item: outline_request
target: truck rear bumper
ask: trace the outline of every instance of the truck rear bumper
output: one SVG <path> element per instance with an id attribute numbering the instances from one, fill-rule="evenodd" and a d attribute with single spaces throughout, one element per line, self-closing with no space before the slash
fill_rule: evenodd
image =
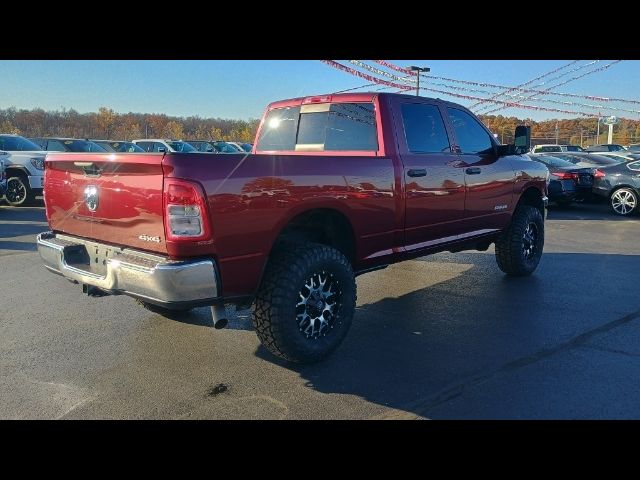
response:
<path id="1" fill-rule="evenodd" d="M 37 235 L 37 248 L 46 268 L 52 272 L 63 276 L 72 282 L 93 287 L 106 294 L 125 294 L 167 308 L 184 308 L 193 306 L 214 304 L 220 297 L 219 278 L 215 263 L 212 259 L 199 259 L 188 261 L 174 261 L 161 256 L 130 249 L 124 249 L 76 237 L 48 232 Z"/>

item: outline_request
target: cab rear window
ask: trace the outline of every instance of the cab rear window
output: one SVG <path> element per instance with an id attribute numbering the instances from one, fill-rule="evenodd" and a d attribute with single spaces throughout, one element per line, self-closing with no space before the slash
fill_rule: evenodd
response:
<path id="1" fill-rule="evenodd" d="M 257 151 L 378 151 L 378 145 L 374 103 L 326 103 L 274 109 L 267 114 L 257 142 Z"/>

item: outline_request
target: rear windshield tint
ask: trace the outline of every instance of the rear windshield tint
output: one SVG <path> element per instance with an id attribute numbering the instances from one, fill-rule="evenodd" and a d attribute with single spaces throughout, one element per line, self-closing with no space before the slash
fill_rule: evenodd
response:
<path id="1" fill-rule="evenodd" d="M 370 103 L 337 103 L 329 104 L 306 105 L 302 107 L 290 107 L 271 110 L 267 115 L 257 143 L 257 151 L 376 151 L 378 147 L 374 105 Z"/>

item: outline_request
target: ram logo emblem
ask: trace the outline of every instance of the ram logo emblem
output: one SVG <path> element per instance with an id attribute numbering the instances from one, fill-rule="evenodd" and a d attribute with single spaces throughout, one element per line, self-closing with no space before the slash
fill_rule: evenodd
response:
<path id="1" fill-rule="evenodd" d="M 98 207 L 99 203 L 99 193 L 97 187 L 92 185 L 88 185 L 84 190 L 84 198 L 85 204 L 89 211 L 95 212 Z"/>

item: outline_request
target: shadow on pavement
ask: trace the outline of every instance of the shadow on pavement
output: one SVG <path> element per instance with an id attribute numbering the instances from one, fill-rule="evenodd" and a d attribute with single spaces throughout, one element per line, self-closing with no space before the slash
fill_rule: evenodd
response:
<path id="1" fill-rule="evenodd" d="M 36 251 L 37 249 L 35 242 L 20 242 L 6 241 L 2 240 L 2 235 L 0 235 L 0 251 L 5 250 L 30 251 Z"/>
<path id="2" fill-rule="evenodd" d="M 548 209 L 548 220 L 595 220 L 618 221 L 636 221 L 640 220 L 640 216 L 636 213 L 626 216 L 620 216 L 613 213 L 607 202 L 601 201 L 586 201 L 582 203 L 573 203 L 568 206 L 561 207 L 551 204 Z"/>
<path id="3" fill-rule="evenodd" d="M 36 251 L 35 239 L 36 235 L 44 231 L 48 230 L 45 213 L 43 208 L 24 207 L 6 207 L 2 206 L 0 209 L 0 251 L 5 250 Z M 9 240 L 18 237 L 27 237 L 28 241 L 17 241 Z"/>
<path id="4" fill-rule="evenodd" d="M 18 223 L 4 223 L 0 225 L 0 240 L 14 237 L 33 236 L 33 241 L 35 244 L 35 236 L 40 233 L 49 229 L 46 225 L 38 225 Z"/>
<path id="5" fill-rule="evenodd" d="M 13 207 L 5 205 L 0 205 L 0 221 L 4 222 L 9 221 L 18 221 L 22 222 L 26 221 L 35 222 L 47 222 L 45 210 L 43 206 L 39 207 Z"/>
<path id="6" fill-rule="evenodd" d="M 464 391 L 465 385 L 479 376 L 491 376 L 517 361 L 554 348 L 587 331 L 638 309 L 640 304 L 633 288 L 624 290 L 623 285 L 637 285 L 640 280 L 640 255 L 545 254 L 537 273 L 527 278 L 508 278 L 495 267 L 493 254 L 465 253 L 445 257 L 445 263 L 471 263 L 472 267 L 454 278 L 425 288 L 415 285 L 416 290 L 396 298 L 388 297 L 358 307 L 351 330 L 342 346 L 324 362 L 307 366 L 293 366 L 277 359 L 261 346 L 255 351 L 258 357 L 294 371 L 307 381 L 307 387 L 323 393 L 353 395 L 384 406 L 428 418 L 431 407 L 438 404 L 441 393 L 450 389 Z M 493 399 L 496 416 L 510 400 L 507 395 Z M 566 402 L 580 402 L 579 392 L 566 391 L 562 400 Z M 443 256 L 423 259 L 426 273 L 431 263 L 442 263 Z M 473 419 L 474 404 L 463 405 Z M 592 389 L 598 386 L 584 384 L 581 388 Z M 536 384 L 525 387 L 536 390 Z M 380 288 L 380 295 L 389 290 Z M 399 275 L 396 282 L 404 282 Z M 385 285 L 391 278 L 384 277 Z"/>

